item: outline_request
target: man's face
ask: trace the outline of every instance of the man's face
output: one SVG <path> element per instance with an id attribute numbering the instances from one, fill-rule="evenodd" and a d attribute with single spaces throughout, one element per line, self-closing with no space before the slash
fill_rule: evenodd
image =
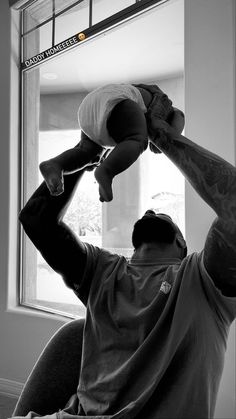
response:
<path id="1" fill-rule="evenodd" d="M 181 231 L 169 215 L 162 213 L 156 213 L 152 210 L 147 210 L 141 219 L 135 224 L 132 238 L 134 247 L 139 245 L 143 243 L 154 242 L 161 244 L 171 244 L 175 242 L 177 245 L 177 247 L 181 249 L 181 259 L 187 255 L 187 246 L 184 238 Z"/>

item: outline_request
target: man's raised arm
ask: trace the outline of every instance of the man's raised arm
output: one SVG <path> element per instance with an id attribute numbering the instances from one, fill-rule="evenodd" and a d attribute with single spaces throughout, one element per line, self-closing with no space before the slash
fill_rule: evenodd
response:
<path id="1" fill-rule="evenodd" d="M 217 216 L 211 227 L 206 240 L 204 248 L 204 263 L 208 272 L 218 288 L 227 296 L 236 296 L 236 168 L 229 163 L 213 153 L 199 146 L 185 137 L 177 134 L 168 124 L 163 121 L 154 121 L 153 128 L 157 134 L 155 138 L 153 137 L 152 142 L 177 166 L 199 195 L 215 212 Z M 158 131 L 163 134 L 159 136 Z"/>
<path id="2" fill-rule="evenodd" d="M 76 187 L 84 172 L 83 170 L 64 177 L 65 188 L 64 193 L 55 197 L 51 195 L 44 181 L 34 193 L 20 213 L 19 219 L 26 233 L 47 262 L 55 271 L 62 275 L 66 285 L 70 286 L 73 281 L 74 275 L 78 278 L 83 276 L 86 260 L 86 254 L 84 245 L 75 235 L 63 221 L 63 217 L 75 192 Z"/>

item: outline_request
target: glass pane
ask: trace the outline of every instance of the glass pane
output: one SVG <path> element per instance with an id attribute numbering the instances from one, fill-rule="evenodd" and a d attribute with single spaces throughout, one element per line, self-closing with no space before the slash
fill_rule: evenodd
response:
<path id="1" fill-rule="evenodd" d="M 55 7 L 54 12 L 56 15 L 76 3 L 78 3 L 78 0 L 65 0 L 67 1 L 61 0 L 46 0 L 38 0 L 23 11 L 24 33 L 34 28 L 38 25 L 53 17 L 53 7 Z M 87 0 L 81 0 L 80 2 L 81 8 L 87 8 L 88 4 Z M 72 7 L 72 14 L 74 9 Z M 71 13 L 69 10 L 67 13 Z"/>
<path id="2" fill-rule="evenodd" d="M 34 2 L 33 3 L 33 4 L 25 9 L 23 13 L 24 23 L 24 33 L 28 31 L 43 22 L 49 18 L 53 17 L 52 16 L 53 11 L 52 0 L 38 0 Z"/>
<path id="3" fill-rule="evenodd" d="M 76 3 L 81 3 L 79 4 L 86 3 L 87 3 L 87 0 L 79 0 L 81 1 L 75 0 L 55 0 L 55 14 L 59 13 L 65 9 L 71 6 Z M 71 10 L 73 11 L 73 7 Z"/>
<path id="4" fill-rule="evenodd" d="M 84 1 L 71 9 L 68 12 L 64 13 L 56 18 L 55 42 L 55 44 L 59 43 L 64 40 L 82 31 L 87 28 L 88 28 L 89 24 L 89 0 L 84 0 Z"/>
<path id="5" fill-rule="evenodd" d="M 130 6 L 136 2 L 133 0 L 118 0 L 114 1 L 108 0 L 93 0 L 93 15 L 92 24 L 98 23 L 99 22 L 120 11 L 129 6 Z"/>
<path id="6" fill-rule="evenodd" d="M 41 52 L 44 51 L 52 46 L 52 22 L 50 22 L 44 25 L 24 36 L 23 41 L 23 61 L 27 60 L 32 57 L 35 56 Z"/>

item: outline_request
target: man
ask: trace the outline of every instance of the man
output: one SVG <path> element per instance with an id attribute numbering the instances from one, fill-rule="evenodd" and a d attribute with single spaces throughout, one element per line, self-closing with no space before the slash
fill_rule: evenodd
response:
<path id="1" fill-rule="evenodd" d="M 214 154 L 200 147 L 175 131 L 165 121 L 153 120 L 152 143 L 178 167 L 199 195 L 215 212 L 217 216 L 208 233 L 203 251 L 186 256 L 187 248 L 180 230 L 167 215 L 147 211 L 134 227 L 132 239 L 135 251 L 130 261 L 101 249 L 80 242 L 63 222 L 63 217 L 77 185 L 83 174 L 83 170 L 65 177 L 65 192 L 57 197 L 52 197 L 44 183 L 39 187 L 20 214 L 20 219 L 27 234 L 53 269 L 62 275 L 67 286 L 72 289 L 87 307 L 87 312 L 84 331 L 82 361 L 77 393 L 72 410 L 61 411 L 50 417 L 65 418 L 87 418 L 133 419 L 200 419 L 213 418 L 217 393 L 222 372 L 229 328 L 236 315 L 236 168 Z"/>

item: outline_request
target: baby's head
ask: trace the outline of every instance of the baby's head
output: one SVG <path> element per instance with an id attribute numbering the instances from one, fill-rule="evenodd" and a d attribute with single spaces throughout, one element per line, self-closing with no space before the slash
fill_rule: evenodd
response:
<path id="1" fill-rule="evenodd" d="M 173 109 L 169 114 L 166 120 L 170 125 L 172 127 L 176 130 L 178 134 L 181 134 L 184 128 L 185 122 L 185 117 L 183 112 L 177 108 L 173 107 L 172 109 Z"/>

